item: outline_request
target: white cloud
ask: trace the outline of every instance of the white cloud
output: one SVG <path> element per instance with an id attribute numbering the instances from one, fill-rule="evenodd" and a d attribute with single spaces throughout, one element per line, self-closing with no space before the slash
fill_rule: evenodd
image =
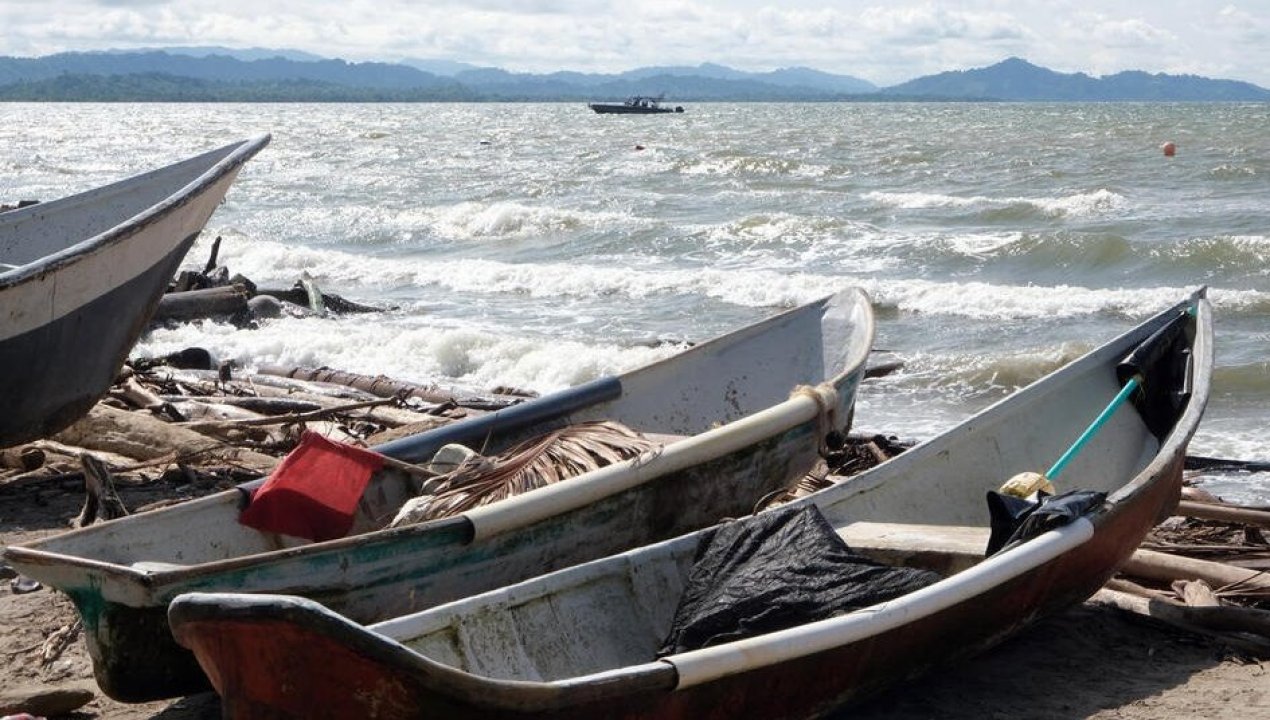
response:
<path id="1" fill-rule="evenodd" d="M 862 29 L 890 41 L 933 42 L 944 39 L 997 40 L 1022 38 L 1028 33 L 1011 14 L 994 11 L 979 12 L 944 9 L 928 3 L 914 6 L 893 5 L 868 7 L 858 16 Z"/>
<path id="2" fill-rule="evenodd" d="M 1092 38 L 1096 43 L 1106 46 L 1123 48 L 1154 47 L 1178 41 L 1177 36 L 1168 31 L 1160 29 L 1141 19 L 1134 18 L 1121 20 L 1102 20 L 1093 27 Z"/>
<path id="3" fill-rule="evenodd" d="M 353 60 L 392 59 L 406 56 L 455 60 L 527 71 L 618 71 L 643 65 L 715 62 L 753 71 L 800 64 L 889 84 L 941 70 L 979 67 L 1015 54 L 1059 71 L 1101 74 L 1130 68 L 1159 72 L 1182 67 L 1219 69 L 1221 75 L 1270 85 L 1267 0 L 1238 0 L 1219 6 L 1185 0 L 1127 0 L 1110 5 L 1100 0 L 965 0 L 956 4 L 908 0 L 569 0 L 436 0 L 426 3 L 397 0 L 322 2 L 291 0 L 6 0 L 0 3 L 0 54 L 32 55 L 63 51 L 163 45 L 218 45 L 296 49 Z"/>
<path id="4" fill-rule="evenodd" d="M 1221 31 L 1227 33 L 1243 42 L 1256 43 L 1261 43 L 1270 38 L 1270 33 L 1267 29 L 1270 25 L 1270 20 L 1263 16 L 1257 16 L 1233 5 L 1225 5 L 1216 15 L 1214 24 Z"/>

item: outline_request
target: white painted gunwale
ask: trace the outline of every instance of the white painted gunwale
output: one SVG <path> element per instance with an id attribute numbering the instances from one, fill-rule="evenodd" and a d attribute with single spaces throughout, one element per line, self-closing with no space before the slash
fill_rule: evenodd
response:
<path id="1" fill-rule="evenodd" d="M 464 514 L 472 524 L 478 541 L 582 507 L 667 474 L 723 457 L 816 419 L 822 403 L 827 407 L 839 407 L 838 393 L 831 384 L 823 384 L 812 390 L 821 398 L 819 403 L 806 395 L 797 394 L 780 404 L 707 432 L 678 441 L 632 459 L 593 471 L 568 483 L 558 483 L 496 503 L 476 508 Z"/>
<path id="2" fill-rule="evenodd" d="M 81 210 L 98 200 L 126 193 L 129 186 L 152 182 L 168 173 L 177 174 L 177 169 L 204 158 L 211 164 L 193 180 L 175 188 L 165 199 L 131 216 L 121 218 L 112 228 L 32 261 L 0 272 L 0 299 L 7 310 L 4 324 L 0 329 L 0 341 L 26 333 L 58 319 L 145 272 L 180 243 L 200 231 L 236 177 L 243 164 L 267 144 L 271 136 L 264 134 L 158 169 L 79 194 L 13 211 L 12 222 L 67 210 Z M 177 211 L 183 204 L 194 206 Z"/>

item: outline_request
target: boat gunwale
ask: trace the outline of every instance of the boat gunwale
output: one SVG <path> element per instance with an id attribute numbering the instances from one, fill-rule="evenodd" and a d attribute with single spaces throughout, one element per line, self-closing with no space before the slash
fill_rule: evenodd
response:
<path id="1" fill-rule="evenodd" d="M 44 203 L 40 203 L 6 213 L 16 213 L 10 219 L 22 220 L 20 213 L 32 215 L 58 209 L 55 203 L 66 203 L 67 207 L 109 190 L 122 190 L 145 179 L 156 177 L 177 166 L 210 156 L 223 155 L 200 173 L 198 177 L 172 192 L 158 202 L 122 220 L 104 231 L 22 265 L 0 272 L 0 292 L 43 275 L 60 270 L 104 248 L 121 243 L 173 211 L 191 202 L 226 176 L 238 170 L 269 143 L 272 134 L 263 133 L 141 173 Z"/>
<path id="2" fill-rule="evenodd" d="M 541 710 L 561 707 L 565 695 L 588 694 L 588 700 L 603 700 L 624 695 L 632 689 L 674 691 L 677 681 L 677 670 L 660 659 L 582 676 L 547 682 L 488 678 L 465 671 L 432 659 L 387 636 L 356 623 L 312 600 L 296 596 L 271 594 L 190 592 L 178 595 L 168 607 L 169 623 L 180 641 L 179 627 L 184 624 L 196 624 L 205 618 L 219 620 L 279 620 L 295 622 L 311 632 L 316 626 L 328 637 L 375 661 L 388 663 L 407 672 L 419 671 L 424 685 L 435 691 L 451 694 L 459 688 L 493 701 L 497 709 Z M 595 692 L 597 682 L 603 684 L 599 692 Z"/>
<path id="3" fill-rule="evenodd" d="M 1092 516 L 1095 522 L 1118 506 L 1139 495 L 1156 476 L 1166 471 L 1170 465 L 1184 458 L 1186 448 L 1200 424 L 1211 389 L 1211 374 L 1214 359 L 1212 307 L 1206 296 L 1206 288 L 1201 288 L 1186 301 L 1174 306 L 1171 310 L 1180 312 L 1188 304 L 1194 305 L 1196 333 L 1191 345 L 1193 362 L 1191 372 L 1193 387 L 1185 407 L 1160 445 L 1152 459 L 1133 479 L 1108 494 L 1105 505 Z M 1204 402 L 1193 402 L 1196 397 L 1203 398 Z"/>
<path id="4" fill-rule="evenodd" d="M 1200 309 L 1196 316 L 1198 332 L 1193 347 L 1203 344 L 1203 357 L 1197 356 L 1193 375 L 1203 381 L 1202 389 L 1207 393 L 1211 384 L 1208 376 L 1212 367 L 1212 312 L 1206 297 L 1206 287 L 1202 287 L 1188 295 L 1187 299 L 1169 306 L 1076 359 L 976 412 L 948 430 L 926 439 L 883 463 L 850 478 L 850 483 L 837 483 L 814 493 L 822 504 L 836 502 L 837 496 L 867 492 L 873 488 L 861 486 L 883 482 L 886 476 L 878 471 L 884 466 L 888 468 L 916 465 L 989 419 L 1017 405 L 1034 402 L 1034 395 L 1044 389 L 1043 385 L 1055 386 L 1060 374 L 1066 376 L 1111 363 L 1111 359 L 1128 353 L 1126 347 L 1136 339 L 1144 340 L 1171 320 L 1174 313 L 1193 305 Z M 1152 470 L 1162 468 L 1171 460 L 1161 458 L 1167 448 L 1174 448 L 1176 443 L 1188 442 L 1199 424 L 1204 408 L 1202 402 L 1198 407 L 1188 402 L 1169 435 L 1160 445 L 1152 459 L 1135 477 L 1108 494 L 1107 502 L 1113 506 L 1122 501 L 1150 478 Z M 809 495 L 794 502 L 816 502 Z M 1188 429 L 1184 435 L 1178 435 L 1177 430 L 1185 425 Z M 1208 397 L 1195 392 L 1193 396 Z"/>

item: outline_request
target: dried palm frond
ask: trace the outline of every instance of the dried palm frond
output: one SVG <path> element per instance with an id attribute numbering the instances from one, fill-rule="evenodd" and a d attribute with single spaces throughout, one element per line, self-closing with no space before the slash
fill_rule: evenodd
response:
<path id="1" fill-rule="evenodd" d="M 454 470 L 429 481 L 435 492 L 409 501 L 391 523 L 392 527 L 448 516 L 568 479 L 635 456 L 658 445 L 630 429 L 613 421 L 596 421 L 569 426 L 524 442 L 493 458 L 473 457 Z"/>
<path id="2" fill-rule="evenodd" d="M 788 503 L 828 487 L 835 482 L 835 476 L 829 474 L 829 470 L 822 461 L 810 471 L 803 475 L 793 487 L 782 489 L 760 499 L 754 508 L 754 512 Z"/>

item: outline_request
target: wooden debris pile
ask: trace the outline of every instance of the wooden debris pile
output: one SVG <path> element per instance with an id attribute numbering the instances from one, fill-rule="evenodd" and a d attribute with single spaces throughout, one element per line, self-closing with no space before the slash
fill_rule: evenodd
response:
<path id="1" fill-rule="evenodd" d="M 1198 634 L 1215 638 L 1240 655 L 1263 659 L 1270 658 L 1270 545 L 1265 534 L 1270 531 L 1270 508 L 1254 508 L 1230 504 L 1194 488 L 1186 488 L 1175 515 L 1156 527 L 1121 569 L 1121 573 L 1094 596 L 1093 602 L 1117 608 Z"/>
<path id="2" fill-rule="evenodd" d="M 77 526 L 196 497 L 265 475 L 295 446 L 306 429 L 342 442 L 371 446 L 440 426 L 454 420 L 523 402 L 525 395 L 497 394 L 309 368 L 265 368 L 269 372 L 235 378 L 231 367 L 206 368 L 207 353 L 191 348 L 169 357 L 128 363 L 107 396 L 81 420 L 49 438 L 0 451 L 0 495 L 11 495 L 16 503 L 27 491 L 47 500 L 50 494 L 87 494 L 82 510 L 69 524 Z M 305 380 L 298 377 L 324 377 L 328 380 Z"/>
<path id="3" fill-rule="evenodd" d="M 284 315 L 295 316 L 377 312 L 385 309 L 353 302 L 337 295 L 323 292 L 305 272 L 292 288 L 261 288 L 241 274 L 231 275 L 227 267 L 219 264 L 218 260 L 221 238 L 216 237 L 207 261 L 202 271 L 186 270 L 178 274 L 161 300 L 151 320 L 152 325 L 206 319 L 230 322 L 240 327 L 252 327 L 255 321 Z"/>

